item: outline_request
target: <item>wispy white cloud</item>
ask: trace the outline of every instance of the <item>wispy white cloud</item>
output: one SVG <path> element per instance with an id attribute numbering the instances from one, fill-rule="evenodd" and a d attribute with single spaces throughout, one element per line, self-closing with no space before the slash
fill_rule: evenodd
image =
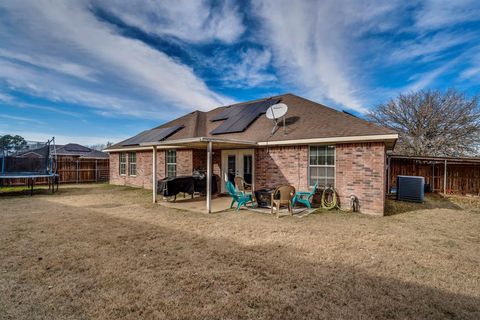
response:
<path id="1" fill-rule="evenodd" d="M 233 100 L 214 91 L 206 83 L 219 83 L 228 89 L 247 89 L 257 92 L 284 90 L 292 91 L 339 108 L 350 108 L 364 113 L 373 101 L 390 98 L 393 92 L 435 87 L 447 73 L 454 84 L 457 79 L 473 79 L 480 65 L 472 52 L 465 54 L 462 48 L 479 45 L 478 37 L 470 30 L 464 31 L 464 23 L 479 20 L 480 6 L 474 1 L 463 0 L 447 2 L 430 0 L 421 2 L 368 0 L 360 2 L 351 0 L 317 1 L 258 0 L 247 4 L 230 0 L 107 1 L 103 0 L 57 1 L 33 0 L 19 1 L 7 0 L 0 3 L 0 84 L 4 87 L 0 93 L 0 100 L 11 99 L 11 94 L 17 93 L 40 97 L 56 104 L 68 103 L 90 108 L 89 112 L 105 117 L 125 115 L 149 119 L 169 119 L 193 109 L 206 110 Z M 163 39 L 156 50 L 145 33 L 136 40 L 138 33 L 108 22 L 117 19 L 155 37 L 150 40 Z M 159 50 L 164 42 L 179 46 L 189 58 L 169 55 Z M 112 19 L 104 19 L 109 13 Z"/>
<path id="2" fill-rule="evenodd" d="M 94 69 L 71 62 L 63 60 L 62 57 L 54 57 L 46 55 L 36 54 L 34 58 L 31 54 L 20 53 L 14 52 L 10 50 L 0 48 L 0 58 L 12 60 L 17 62 L 26 63 L 30 65 L 35 66 L 49 70 L 55 71 L 71 76 L 77 77 L 85 80 L 96 81 L 95 77 L 95 73 L 96 73 Z"/>
<path id="3" fill-rule="evenodd" d="M 84 117 L 82 113 L 70 111 L 61 106 L 50 106 L 42 105 L 31 103 L 26 103 L 15 98 L 11 96 L 7 96 L 7 99 L 3 100 L 5 108 L 21 109 L 27 112 L 34 110 L 39 110 L 49 112 L 53 116 L 60 115 L 66 115 L 71 117 L 80 118 Z M 2 95 L 0 92 L 0 101 L 2 101 Z"/>
<path id="4" fill-rule="evenodd" d="M 236 63 L 231 63 L 231 57 L 222 57 L 213 59 L 212 64 L 223 66 L 222 74 L 224 74 L 222 80 L 227 86 L 237 88 L 252 88 L 262 86 L 268 86 L 275 85 L 278 80 L 276 76 L 268 69 L 271 65 L 272 56 L 270 50 L 259 50 L 250 48 L 241 52 L 239 55 L 240 62 Z"/>
<path id="5" fill-rule="evenodd" d="M 20 122 L 32 122 L 40 124 L 42 122 L 36 119 L 25 117 L 15 116 L 3 114 L 0 114 L 0 119 L 10 120 Z"/>
<path id="6" fill-rule="evenodd" d="M 421 35 L 414 39 L 397 43 L 397 47 L 392 50 L 390 54 L 391 63 L 402 63 L 409 60 L 418 59 L 422 62 L 425 63 L 442 58 L 446 54 L 450 53 L 449 49 L 453 48 L 453 47 L 466 44 L 477 38 L 476 34 L 469 32 L 468 33 L 462 32 L 446 32 L 444 33 L 436 33 L 432 35 Z"/>
<path id="7" fill-rule="evenodd" d="M 10 95 L 0 92 L 0 102 L 4 102 L 8 103 L 12 101 L 13 101 L 14 98 Z"/>
<path id="8" fill-rule="evenodd" d="M 33 94 L 46 95 L 49 99 L 66 101 L 104 109 L 114 113 L 155 115 L 159 117 L 173 106 L 179 110 L 206 109 L 232 101 L 210 90 L 202 79 L 198 78 L 191 68 L 148 46 L 139 41 L 123 37 L 112 27 L 97 20 L 85 1 L 71 2 L 58 1 L 54 3 L 43 1 L 6 1 L 0 5 L 9 15 L 0 22 L 0 34 L 2 53 L 10 59 L 1 61 L 0 76 L 17 89 Z M 29 66 L 32 64 L 76 77 L 72 79 L 54 73 L 41 72 Z M 99 80 L 99 84 L 84 83 L 76 79 L 80 76 L 94 77 Z M 62 61 L 56 66 L 51 63 L 58 58 Z M 83 61 L 81 66 L 75 61 Z"/>
<path id="9" fill-rule="evenodd" d="M 255 2 L 254 10 L 263 23 L 262 38 L 271 48 L 275 64 L 281 73 L 283 79 L 298 87 L 302 91 L 315 98 L 322 100 L 327 99 L 345 107 L 361 111 L 366 111 L 358 97 L 358 92 L 362 90 L 362 86 L 357 77 L 363 71 L 356 68 L 357 57 L 353 54 L 359 47 L 357 43 L 359 37 L 365 32 L 375 30 L 385 30 L 391 28 L 393 19 L 387 23 L 386 13 L 393 10 L 394 6 L 370 2 L 359 3 L 350 1 L 323 2 L 309 1 L 280 1 L 267 0 Z"/>
<path id="10" fill-rule="evenodd" d="M 145 32 L 161 36 L 167 35 L 176 37 L 187 42 L 202 43 L 218 40 L 223 42 L 230 43 L 236 40 L 242 35 L 246 28 L 243 23 L 243 19 L 234 0 L 224 0 L 218 1 L 213 7 L 211 1 L 201 0 L 197 1 L 185 0 L 171 0 L 157 1 L 153 0 L 143 1 L 136 0 L 126 1 L 106 1 L 94 1 L 95 5 L 100 7 L 106 11 L 112 13 L 126 23 L 139 28 Z"/>
<path id="11" fill-rule="evenodd" d="M 460 76 L 462 79 L 469 80 L 471 79 L 476 80 L 480 79 L 480 63 L 476 66 L 475 66 L 468 68 L 462 72 Z"/>
<path id="12" fill-rule="evenodd" d="M 422 30 L 433 30 L 452 26 L 461 23 L 476 21 L 480 21 L 480 7 L 477 0 L 456 0 L 452 1 L 436 0 L 425 0 L 427 1 L 422 1 L 420 7 L 415 12 L 414 19 L 415 17 L 415 27 Z"/>

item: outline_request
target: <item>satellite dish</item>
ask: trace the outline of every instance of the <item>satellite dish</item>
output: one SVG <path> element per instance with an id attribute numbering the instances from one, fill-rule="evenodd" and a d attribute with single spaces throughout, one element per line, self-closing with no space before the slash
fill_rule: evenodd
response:
<path id="1" fill-rule="evenodd" d="M 288 106 L 286 104 L 282 103 L 277 103 L 279 104 L 275 104 L 269 107 L 266 112 L 266 116 L 268 119 L 275 120 L 285 116 L 288 110 Z"/>
<path id="2" fill-rule="evenodd" d="M 277 120 L 278 119 L 283 117 L 283 120 L 284 134 L 287 134 L 286 130 L 285 121 L 285 115 L 286 115 L 288 111 L 288 107 L 286 104 L 282 103 L 278 103 L 269 107 L 266 112 L 266 117 L 269 119 L 273 120 L 274 124 L 274 126 L 272 130 L 272 135 L 274 134 L 278 127 Z"/>

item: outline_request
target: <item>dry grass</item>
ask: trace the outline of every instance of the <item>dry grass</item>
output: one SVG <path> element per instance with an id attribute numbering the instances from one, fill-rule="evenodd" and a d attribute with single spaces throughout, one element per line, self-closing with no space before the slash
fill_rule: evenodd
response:
<path id="1" fill-rule="evenodd" d="M 480 216 L 470 209 L 440 208 L 417 210 L 382 218 L 331 212 L 311 215 L 301 219 L 290 217 L 276 219 L 270 216 L 244 211 L 239 214 L 231 212 L 209 215 L 178 211 L 148 204 L 150 194 L 143 190 L 106 186 L 61 188 L 56 195 L 0 197 L 0 319 L 256 319 L 343 318 L 366 319 L 419 318 L 480 319 L 480 238 Z"/>

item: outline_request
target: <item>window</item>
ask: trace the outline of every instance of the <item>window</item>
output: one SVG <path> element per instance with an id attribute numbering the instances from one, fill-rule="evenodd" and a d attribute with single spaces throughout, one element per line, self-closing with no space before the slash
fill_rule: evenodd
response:
<path id="1" fill-rule="evenodd" d="M 166 153 L 166 169 L 167 177 L 175 177 L 176 175 L 176 150 L 172 149 L 173 150 L 167 150 Z"/>
<path id="2" fill-rule="evenodd" d="M 126 154 L 125 152 L 121 152 L 119 158 L 119 174 L 122 175 L 126 175 Z"/>
<path id="3" fill-rule="evenodd" d="M 132 176 L 136 176 L 136 152 L 130 152 L 129 155 L 128 163 L 128 167 L 129 175 Z"/>
<path id="4" fill-rule="evenodd" d="M 310 146 L 309 153 L 309 184 L 312 188 L 317 182 L 319 187 L 335 187 L 335 146 Z"/>

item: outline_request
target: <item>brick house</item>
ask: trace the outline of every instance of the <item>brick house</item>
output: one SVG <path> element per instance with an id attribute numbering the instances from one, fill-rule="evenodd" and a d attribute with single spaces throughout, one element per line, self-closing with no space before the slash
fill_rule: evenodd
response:
<path id="1" fill-rule="evenodd" d="M 156 192 L 152 177 L 156 180 L 169 176 L 191 175 L 194 170 L 204 170 L 220 177 L 220 190 L 225 191 L 225 181 L 239 175 L 253 184 L 254 189 L 270 188 L 285 184 L 293 185 L 297 190 L 306 191 L 316 183 L 320 186 L 334 186 L 338 193 L 341 205 L 348 208 L 350 195 L 355 195 L 359 200 L 361 213 L 383 215 L 384 210 L 386 169 L 386 151 L 393 148 L 398 136 L 396 132 L 375 125 L 345 112 L 341 112 L 292 94 L 278 96 L 217 108 L 207 112 L 195 111 L 158 127 L 146 131 L 110 147 L 106 151 L 110 153 L 110 184 L 128 185 L 154 189 L 154 202 Z M 289 106 L 284 121 L 279 121 L 277 129 L 272 131 L 275 124 L 264 116 L 267 107 L 280 102 Z"/>

